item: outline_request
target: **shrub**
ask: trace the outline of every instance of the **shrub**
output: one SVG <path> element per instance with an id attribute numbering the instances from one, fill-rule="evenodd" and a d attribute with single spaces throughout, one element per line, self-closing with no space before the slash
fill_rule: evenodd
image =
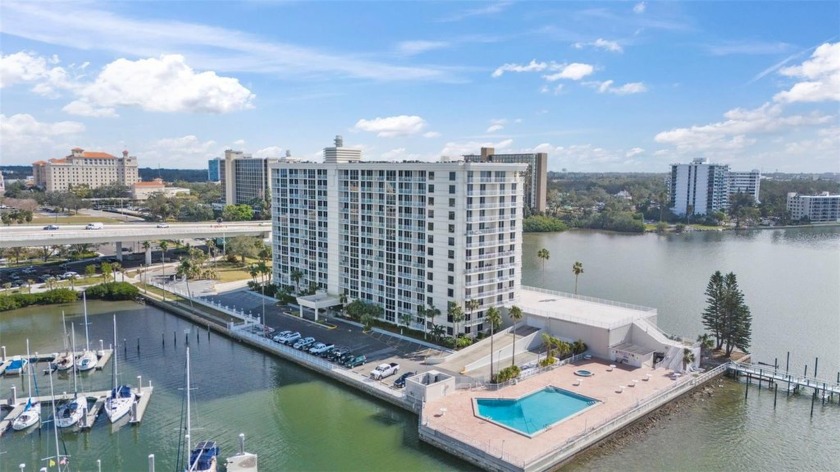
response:
<path id="1" fill-rule="evenodd" d="M 553 356 L 542 360 L 539 363 L 540 367 L 546 367 L 552 365 L 556 362 L 556 360 Z"/>
<path id="2" fill-rule="evenodd" d="M 553 217 L 538 215 L 534 215 L 526 218 L 523 222 L 523 232 L 558 232 L 567 230 L 568 226 L 562 221 Z"/>
<path id="3" fill-rule="evenodd" d="M 502 383 L 518 377 L 520 373 L 519 367 L 514 365 L 514 366 L 507 367 L 498 372 L 493 380 L 494 380 L 494 383 Z"/>
<path id="4" fill-rule="evenodd" d="M 139 289 L 127 282 L 110 282 L 100 284 L 87 288 L 85 292 L 88 298 L 110 300 L 134 300 L 139 294 Z"/>
<path id="5" fill-rule="evenodd" d="M 30 294 L 17 293 L 10 295 L 0 295 L 0 311 L 7 311 L 37 304 L 43 305 L 69 303 L 76 301 L 78 297 L 77 293 L 70 289 L 64 288 L 60 288 L 45 292 Z"/>

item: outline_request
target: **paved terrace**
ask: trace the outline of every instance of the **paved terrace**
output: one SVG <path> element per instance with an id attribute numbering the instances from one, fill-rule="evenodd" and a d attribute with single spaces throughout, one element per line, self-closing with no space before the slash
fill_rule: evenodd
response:
<path id="1" fill-rule="evenodd" d="M 524 312 L 598 327 L 610 329 L 629 324 L 636 320 L 656 316 L 657 310 L 652 308 L 622 303 L 618 302 L 523 286 L 515 304 L 521 308 Z"/>
<path id="2" fill-rule="evenodd" d="M 523 470 L 527 464 L 557 449 L 583 433 L 608 422 L 625 411 L 680 384 L 690 381 L 690 377 L 680 377 L 677 381 L 671 378 L 671 371 L 663 369 L 639 368 L 635 369 L 616 367 L 611 369 L 607 363 L 592 359 L 570 364 L 530 377 L 516 384 L 497 391 L 481 390 L 459 390 L 425 405 L 421 418 L 427 427 L 442 435 L 448 436 L 482 451 L 490 456 L 500 458 L 511 465 L 510 470 Z M 531 438 L 477 417 L 473 410 L 473 398 L 517 398 L 542 389 L 547 386 L 554 386 L 600 400 L 599 404 L 575 416 L 560 422 Z M 591 377 L 578 377 L 573 372 L 579 369 L 587 369 L 596 374 Z M 625 386 L 622 393 L 617 392 L 619 386 Z M 580 385 L 574 386 L 579 379 Z"/>

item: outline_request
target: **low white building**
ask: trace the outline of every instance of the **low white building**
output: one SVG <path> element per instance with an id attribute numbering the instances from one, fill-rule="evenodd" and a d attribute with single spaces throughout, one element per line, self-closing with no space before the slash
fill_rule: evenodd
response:
<path id="1" fill-rule="evenodd" d="M 159 177 L 151 181 L 134 183 L 131 188 L 132 199 L 137 200 L 146 201 L 153 193 L 164 193 L 168 198 L 179 194 L 189 195 L 191 189 L 176 187 L 167 187 Z"/>

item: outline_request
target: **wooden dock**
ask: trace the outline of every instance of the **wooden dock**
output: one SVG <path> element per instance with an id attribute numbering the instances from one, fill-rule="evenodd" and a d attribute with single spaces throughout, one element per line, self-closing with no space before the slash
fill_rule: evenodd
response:
<path id="1" fill-rule="evenodd" d="M 817 394 L 830 400 L 835 395 L 840 396 L 840 385 L 827 380 L 814 377 L 797 376 L 789 372 L 781 371 L 770 366 L 759 364 L 746 364 L 730 363 L 728 367 L 729 370 L 739 376 L 744 376 L 759 382 L 767 382 L 790 392 L 800 391 L 805 388 L 809 388 L 815 390 Z"/>
<path id="2" fill-rule="evenodd" d="M 90 401 L 94 401 L 94 405 L 89 409 L 79 423 L 80 429 L 86 430 L 92 427 L 104 407 L 105 401 L 111 390 L 81 393 L 78 396 L 84 396 Z M 151 383 L 147 387 L 133 388 L 136 400 L 133 405 L 129 424 L 136 424 L 140 423 L 149 404 L 153 391 Z M 0 437 L 9 430 L 14 419 L 23 412 L 28 397 L 16 398 L 13 404 L 10 399 L 0 399 L 0 409 L 11 410 L 0 423 Z M 32 397 L 34 401 L 41 403 L 42 414 L 47 413 L 51 414 L 50 406 L 53 399 L 49 396 Z M 55 402 L 69 400 L 75 396 L 71 393 L 55 394 Z"/>
<path id="3" fill-rule="evenodd" d="M 98 357 L 98 361 L 95 370 L 99 371 L 103 370 L 104 366 L 109 362 L 114 353 L 113 349 L 102 349 L 100 350 L 96 350 Z M 48 363 L 52 363 L 60 353 L 57 352 L 41 354 L 37 353 L 37 352 L 29 356 L 28 361 L 37 364 L 45 362 Z M 19 356 L 7 356 L 5 360 L 0 363 L 0 375 L 5 375 L 5 371 L 8 366 L 15 357 L 27 358 L 26 354 Z M 74 358 L 80 357 L 85 351 L 75 351 Z M 43 374 L 48 374 L 49 370 L 45 369 Z M 101 351 L 102 355 L 98 355 Z"/>

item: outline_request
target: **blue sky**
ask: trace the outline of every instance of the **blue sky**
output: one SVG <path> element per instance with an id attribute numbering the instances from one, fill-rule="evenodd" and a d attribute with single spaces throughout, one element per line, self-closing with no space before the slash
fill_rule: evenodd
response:
<path id="1" fill-rule="evenodd" d="M 204 168 L 207 160 L 232 147 L 259 156 L 281 156 L 289 149 L 294 156 L 315 160 L 337 133 L 344 136 L 346 145 L 361 147 L 367 160 L 431 159 L 479 151 L 483 144 L 503 152 L 548 151 L 550 170 L 591 171 L 667 171 L 667 164 L 704 156 L 738 170 L 840 172 L 840 4 L 836 2 L 265 2 L 10 2 L 0 2 L 0 163 L 9 165 L 63 156 L 74 146 L 117 154 L 127 148 L 145 166 Z"/>

